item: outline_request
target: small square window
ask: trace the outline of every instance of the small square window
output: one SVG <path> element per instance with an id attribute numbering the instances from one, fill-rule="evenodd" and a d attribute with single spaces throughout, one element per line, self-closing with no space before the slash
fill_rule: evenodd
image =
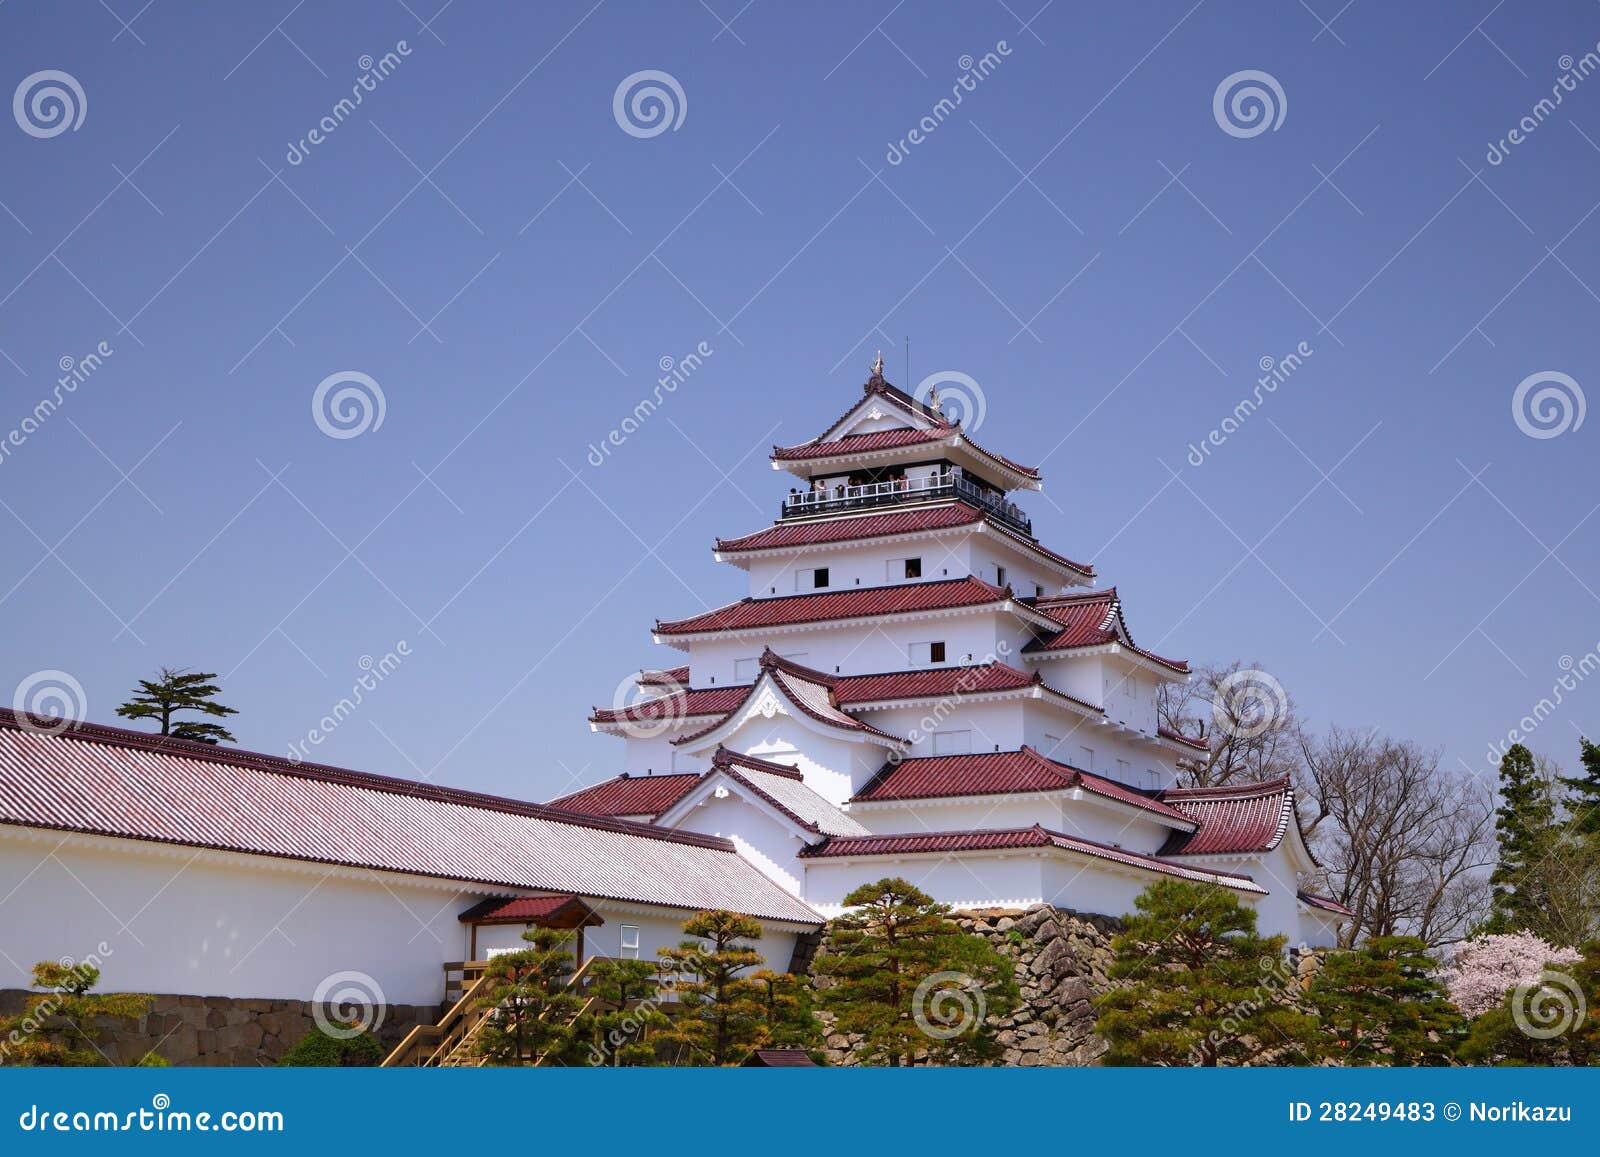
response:
<path id="1" fill-rule="evenodd" d="M 829 584 L 829 568 L 822 567 L 814 569 L 813 576 L 813 586 L 816 588 L 826 588 Z"/>
<path id="2" fill-rule="evenodd" d="M 930 655 L 929 660 L 932 663 L 941 663 L 945 662 L 946 656 L 946 646 L 944 641 L 936 641 L 929 644 Z"/>
<path id="3" fill-rule="evenodd" d="M 904 561 L 904 577 L 907 579 L 913 579 L 920 578 L 922 573 L 921 562 L 920 557 L 916 558 L 909 558 Z"/>

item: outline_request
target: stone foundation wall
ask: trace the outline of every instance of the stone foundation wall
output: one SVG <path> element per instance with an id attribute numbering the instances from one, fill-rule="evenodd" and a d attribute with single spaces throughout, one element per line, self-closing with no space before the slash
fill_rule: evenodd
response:
<path id="1" fill-rule="evenodd" d="M 1106 1041 L 1094 1034 L 1093 999 L 1111 987 L 1107 974 L 1113 959 L 1109 940 L 1122 926 L 1113 918 L 1037 905 L 1024 911 L 1004 910 L 954 913 L 952 918 L 970 933 L 984 936 L 998 952 L 1012 961 L 1023 1000 L 1016 1011 L 1002 1017 L 991 1010 L 991 1022 L 1004 1049 L 1002 1064 L 1017 1067 L 1095 1065 L 1107 1049 Z M 860 1042 L 841 1033 L 827 1036 L 829 1064 L 855 1065 L 854 1049 Z"/>
<path id="2" fill-rule="evenodd" d="M 155 995 L 145 1016 L 129 1020 L 102 1019 L 99 1046 L 116 1064 L 132 1064 L 153 1048 L 173 1066 L 271 1066 L 313 1029 L 312 1004 L 306 1001 L 167 995 Z M 389 1005 L 375 1035 L 387 1052 L 415 1025 L 436 1023 L 442 1011 L 439 1006 Z M 28 990 L 0 989 L 0 1015 L 15 1015 L 23 1011 Z"/>

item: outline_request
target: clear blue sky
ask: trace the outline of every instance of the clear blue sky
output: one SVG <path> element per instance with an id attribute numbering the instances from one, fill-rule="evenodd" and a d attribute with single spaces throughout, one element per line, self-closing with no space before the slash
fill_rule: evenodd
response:
<path id="1" fill-rule="evenodd" d="M 988 399 L 982 441 L 1045 470 L 1047 494 L 1025 497 L 1040 537 L 1120 586 L 1139 642 L 1192 660 L 1253 660 L 1288 685 L 1312 720 L 1384 727 L 1481 767 L 1486 749 L 1600 639 L 1593 448 L 1600 417 L 1556 438 L 1528 438 L 1512 418 L 1517 383 L 1548 370 L 1600 388 L 1600 76 L 1583 81 L 1496 166 L 1485 155 L 1600 37 L 1596 4 L 1181 3 L 1176 5 L 954 4 L 499 4 L 413 0 L 315 6 L 11 0 L 0 8 L 0 96 L 43 69 L 70 73 L 87 101 L 77 129 L 39 138 L 0 116 L 0 439 L 52 392 L 61 358 L 114 352 L 0 463 L 3 694 L 40 669 L 71 672 L 102 722 L 138 677 L 165 663 L 221 671 L 242 745 L 281 752 L 347 692 L 368 657 L 407 643 L 412 655 L 317 752 L 334 763 L 540 799 L 618 770 L 621 743 L 588 733 L 585 717 L 629 669 L 676 659 L 648 641 L 649 625 L 742 595 L 742 573 L 711 562 L 710 541 L 768 524 L 786 484 L 764 461 L 768 446 L 810 438 L 855 395 L 878 346 L 896 383 L 943 369 L 971 374 Z M 325 436 L 311 417 L 317 383 L 342 370 L 371 375 L 386 399 L 383 425 L 347 440 Z M 612 112 L 617 84 L 640 69 L 669 72 L 686 96 L 682 124 L 650 138 L 624 133 Z M 1287 98 L 1281 125 L 1251 138 L 1224 133 L 1212 111 L 1220 81 L 1247 68 L 1271 73 Z M 703 342 L 715 352 L 600 468 L 586 456 L 654 387 L 659 363 Z M 1200 468 L 1185 458 L 1255 385 L 1259 364 L 1304 342 L 1314 353 Z M 401 39 L 410 52 L 299 165 L 285 154 Z M 899 165 L 885 155 L 1000 40 L 1010 52 Z M 1600 687 L 1581 686 L 1531 744 L 1568 760 L 1600 702 Z"/>

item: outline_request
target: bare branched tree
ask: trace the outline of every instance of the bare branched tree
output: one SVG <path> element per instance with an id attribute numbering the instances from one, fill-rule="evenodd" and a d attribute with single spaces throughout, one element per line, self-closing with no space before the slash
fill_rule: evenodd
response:
<path id="1" fill-rule="evenodd" d="M 1203 787 L 1268 780 L 1293 773 L 1298 768 L 1299 754 L 1297 735 L 1299 724 L 1293 700 L 1278 682 L 1257 668 L 1236 661 L 1231 664 L 1199 666 L 1187 684 L 1162 684 L 1158 701 L 1158 722 L 1162 728 L 1207 741 L 1209 752 L 1183 766 L 1183 786 Z"/>
<path id="2" fill-rule="evenodd" d="M 1324 889 L 1356 913 L 1343 935 L 1347 946 L 1374 936 L 1415 935 L 1434 948 L 1464 939 L 1487 911 L 1487 870 L 1495 858 L 1493 788 L 1484 781 L 1440 768 L 1438 754 L 1410 742 L 1334 727 L 1321 738 L 1302 733 L 1298 743 L 1301 767 L 1297 778 L 1302 808 L 1301 823 L 1325 868 Z"/>

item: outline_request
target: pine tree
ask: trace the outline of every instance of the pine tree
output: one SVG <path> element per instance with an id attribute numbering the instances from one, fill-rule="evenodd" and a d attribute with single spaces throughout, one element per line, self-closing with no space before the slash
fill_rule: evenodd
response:
<path id="1" fill-rule="evenodd" d="M 584 1001 L 568 987 L 574 972 L 572 947 L 575 937 L 571 931 L 534 927 L 523 933 L 523 939 L 530 942 L 529 948 L 495 957 L 488 966 L 488 994 L 478 999 L 478 1006 L 489 1011 L 473 1045 L 476 1053 L 495 1064 L 510 1065 L 529 1064 L 542 1057 L 556 1056 L 564 1059 L 575 1037 L 572 1021 Z"/>
<path id="2" fill-rule="evenodd" d="M 654 961 L 600 957 L 594 959 L 588 968 L 589 984 L 585 991 L 596 1003 L 578 1031 L 588 1043 L 587 1063 L 594 1067 L 644 1066 L 656 1063 L 655 1036 L 671 1022 L 660 1006 L 659 969 Z"/>
<path id="3" fill-rule="evenodd" d="M 1119 985 L 1096 1001 L 1100 1012 L 1095 1029 L 1111 1044 L 1103 1062 L 1112 1065 L 1196 1065 L 1298 1063 L 1313 1049 L 1318 1034 L 1315 1019 L 1297 1010 L 1290 999 L 1296 980 L 1285 956 L 1285 937 L 1259 937 L 1255 912 L 1219 886 L 1166 879 L 1150 886 L 1135 901 L 1138 911 L 1125 919 L 1125 930 L 1112 939 L 1116 958 L 1109 975 Z"/>
<path id="4" fill-rule="evenodd" d="M 1491 874 L 1492 912 L 1482 931 L 1504 934 L 1528 929 L 1560 944 L 1565 938 L 1559 929 L 1551 929 L 1547 917 L 1555 909 L 1546 878 L 1555 835 L 1555 804 L 1549 779 L 1543 774 L 1529 749 L 1519 743 L 1508 748 L 1499 766 L 1500 800 L 1495 825 L 1499 847 L 1498 861 Z"/>
<path id="5" fill-rule="evenodd" d="M 1600 847 L 1600 748 L 1585 737 L 1580 739 L 1580 755 L 1584 774 L 1578 777 L 1561 777 L 1560 782 L 1569 792 L 1566 804 L 1573 832 Z"/>
<path id="6" fill-rule="evenodd" d="M 108 1065 L 112 1062 L 97 1044 L 105 1018 L 131 1018 L 145 1015 L 152 1001 L 149 996 L 134 994 L 92 994 L 90 990 L 99 982 L 100 970 L 87 964 L 69 964 L 47 961 L 36 964 L 32 969 L 33 986 L 46 991 L 28 995 L 20 1015 L 0 1018 L 0 1065 L 35 1067 L 78 1067 Z"/>
<path id="7" fill-rule="evenodd" d="M 761 1046 L 812 1051 L 820 1050 L 823 1043 L 820 1025 L 813 1010 L 812 990 L 801 978 L 769 969 L 761 969 L 751 975 L 757 1001 L 762 1010 L 763 1032 Z"/>
<path id="8" fill-rule="evenodd" d="M 1309 991 L 1308 1001 L 1319 1017 L 1325 1039 L 1318 1053 L 1343 1065 L 1417 1066 L 1447 1064 L 1465 1029 L 1465 1020 L 1446 998 L 1441 984 L 1432 977 L 1439 965 L 1427 955 L 1424 941 L 1413 937 L 1377 937 L 1355 950 L 1332 953 L 1324 962 Z"/>
<path id="9" fill-rule="evenodd" d="M 658 1037 L 674 1064 L 722 1067 L 741 1064 L 762 1039 L 765 1021 L 756 983 L 746 974 L 764 964 L 764 957 L 747 943 L 761 938 L 761 926 L 754 918 L 715 909 L 695 915 L 682 925 L 686 937 L 677 947 L 658 950 L 668 970 L 675 974 L 670 990 L 676 995 L 676 1010 Z"/>
<path id="10" fill-rule="evenodd" d="M 221 741 L 236 742 L 235 736 L 220 724 L 173 719 L 174 712 L 195 711 L 222 718 L 237 713 L 236 709 L 222 705 L 214 697 L 220 693 L 220 687 L 214 683 L 215 673 L 192 672 L 165 667 L 160 669 L 155 680 L 139 680 L 139 692 L 115 709 L 118 715 L 130 719 L 154 719 L 160 722 L 160 734 L 214 745 Z"/>
<path id="11" fill-rule="evenodd" d="M 1020 997 L 1011 964 L 982 937 L 966 933 L 948 917 L 948 909 L 901 878 L 889 878 L 858 888 L 843 899 L 848 911 L 834 922 L 811 971 L 819 979 L 818 1004 L 835 1017 L 833 1031 L 862 1037 L 856 1054 L 863 1062 L 901 1066 L 926 1062 L 938 1064 L 979 1064 L 993 1060 L 1001 1053 L 993 1023 L 1013 1011 Z"/>

